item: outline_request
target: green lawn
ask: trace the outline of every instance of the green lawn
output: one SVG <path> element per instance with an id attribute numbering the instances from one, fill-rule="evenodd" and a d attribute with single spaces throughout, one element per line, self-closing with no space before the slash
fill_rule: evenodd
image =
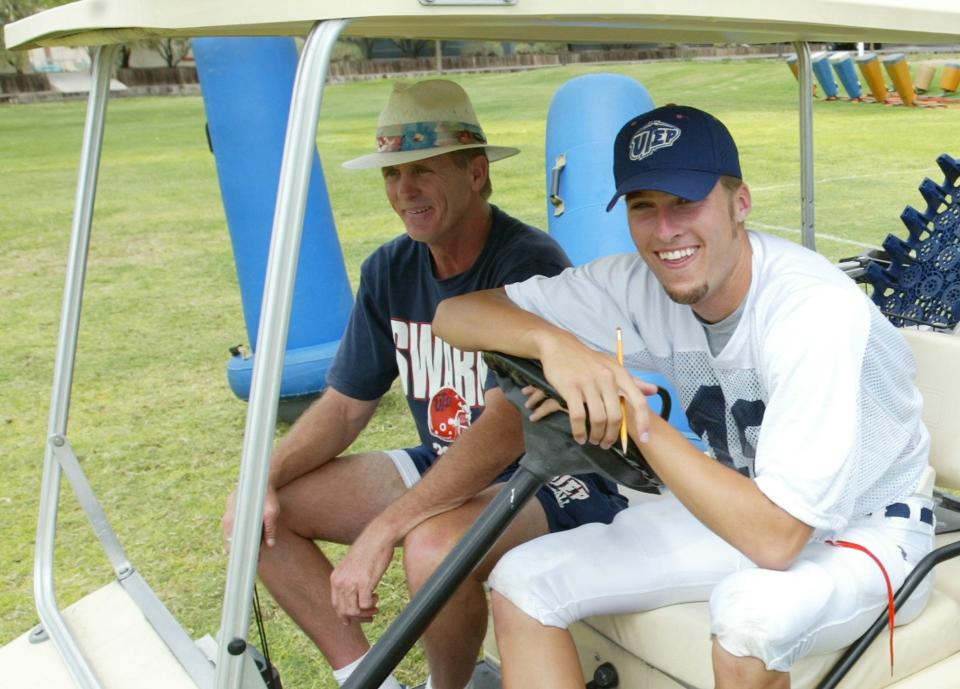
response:
<path id="1" fill-rule="evenodd" d="M 224 373 L 228 347 L 246 339 L 229 242 L 212 159 L 205 141 L 203 104 L 199 98 L 129 98 L 110 104 L 78 357 L 69 437 L 133 562 L 194 637 L 217 630 L 225 567 L 218 533 L 222 502 L 236 480 L 246 407 L 229 392 Z M 6 476 L 0 488 L 0 643 L 6 643 L 37 623 L 31 596 L 31 567 L 43 447 L 84 105 L 66 102 L 0 107 L 0 455 Z M 493 143 L 520 146 L 524 153 L 494 166 L 494 201 L 529 222 L 545 228 L 544 120 L 553 92 L 570 77 L 597 70 L 625 73 L 645 83 L 656 103 L 679 102 L 708 108 L 727 123 L 740 144 L 745 178 L 752 183 L 755 209 L 749 226 L 799 238 L 798 122 L 795 110 L 796 83 L 782 60 L 734 62 L 666 62 L 461 77 Z M 904 234 L 898 216 L 906 204 L 923 206 L 916 188 L 924 176 L 942 179 L 933 160 L 944 151 L 960 157 L 960 107 L 931 109 L 817 101 L 814 108 L 819 249 L 833 260 L 879 244 L 888 233 Z M 372 149 L 374 123 L 391 85 L 384 80 L 328 87 L 318 139 L 349 275 L 355 282 L 362 257 L 401 229 L 385 202 L 378 172 L 343 172 L 339 163 Z M 107 583 L 112 574 L 67 486 L 59 526 L 57 582 L 62 606 Z M 269 601 L 266 612 L 271 647 L 288 687 L 334 687 L 321 657 Z M 392 392 L 356 449 L 390 448 L 414 441 L 402 400 Z M 401 607 L 406 590 L 395 566 L 381 593 L 390 615 Z M 422 658 L 414 655 L 401 666 L 401 680 L 422 680 Z"/>

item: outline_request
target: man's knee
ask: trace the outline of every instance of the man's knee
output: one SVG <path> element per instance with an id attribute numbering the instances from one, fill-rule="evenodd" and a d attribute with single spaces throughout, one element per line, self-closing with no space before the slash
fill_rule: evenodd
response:
<path id="1" fill-rule="evenodd" d="M 712 663 L 716 689 L 789 689 L 789 673 L 768 670 L 763 660 L 749 656 L 737 656 L 730 653 L 715 639 L 713 643 L 712 656 Z"/>
<path id="2" fill-rule="evenodd" d="M 408 581 L 414 590 L 418 589 L 436 569 L 464 535 L 461 529 L 451 527 L 450 520 L 433 518 L 422 523 L 408 533 L 403 542 L 403 559 Z"/>
<path id="3" fill-rule="evenodd" d="M 760 659 L 769 670 L 788 671 L 793 662 L 807 651 L 813 629 L 833 591 L 834 583 L 815 568 L 801 574 L 805 584 L 801 586 L 797 572 L 777 572 L 761 569 L 752 569 L 734 573 L 720 582 L 710 597 L 711 632 L 716 642 L 734 657 L 749 657 Z"/>
<path id="4" fill-rule="evenodd" d="M 528 548 L 519 548 L 507 552 L 494 567 L 489 579 L 490 587 L 514 606 L 543 625 L 562 628 L 567 628 L 580 618 L 576 602 L 567 600 L 563 592 L 567 584 L 561 561 L 528 556 Z"/>

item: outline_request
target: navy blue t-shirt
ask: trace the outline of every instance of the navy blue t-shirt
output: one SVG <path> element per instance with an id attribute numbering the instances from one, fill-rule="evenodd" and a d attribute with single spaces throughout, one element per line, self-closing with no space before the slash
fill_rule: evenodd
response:
<path id="1" fill-rule="evenodd" d="M 432 334 L 432 321 L 438 304 L 445 298 L 525 280 L 532 275 L 555 275 L 571 264 L 563 251 L 549 235 L 526 225 L 492 206 L 492 225 L 489 239 L 475 263 L 461 274 L 440 281 L 434 275 L 428 246 L 403 235 L 379 247 L 362 265 L 360 286 L 350 320 L 326 379 L 328 384 L 343 394 L 361 400 L 374 400 L 386 393 L 395 378 L 399 376 L 423 446 L 439 457 L 482 412 L 484 404 L 483 393 L 492 379 L 479 354 L 456 349 Z"/>

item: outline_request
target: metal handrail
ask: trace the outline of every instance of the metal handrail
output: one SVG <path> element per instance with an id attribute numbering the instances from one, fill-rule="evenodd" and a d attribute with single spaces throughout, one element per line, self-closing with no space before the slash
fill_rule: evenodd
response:
<path id="1" fill-rule="evenodd" d="M 261 536 L 263 504 L 266 491 L 283 363 L 307 197 L 324 84 L 335 42 L 349 20 L 331 20 L 314 25 L 305 43 L 294 83 L 277 193 L 271 243 L 265 279 L 260 321 L 237 491 L 236 514 L 224 594 L 215 683 L 216 689 L 237 689 L 242 679 L 243 661 L 251 613 L 251 603 Z"/>
<path id="2" fill-rule="evenodd" d="M 814 162 L 813 131 L 813 95 L 812 64 L 809 44 L 805 42 L 798 42 L 794 44 L 797 54 L 799 97 L 799 112 L 801 175 L 801 235 L 803 246 L 815 252 L 815 210 L 813 166 Z"/>

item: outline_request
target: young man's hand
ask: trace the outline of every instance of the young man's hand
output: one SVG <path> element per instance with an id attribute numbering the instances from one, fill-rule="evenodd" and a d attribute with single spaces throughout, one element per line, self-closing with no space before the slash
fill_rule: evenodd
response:
<path id="1" fill-rule="evenodd" d="M 573 437 L 579 443 L 589 442 L 608 449 L 618 440 L 622 416 L 620 400 L 625 402 L 630 435 L 639 443 L 646 442 L 649 430 L 649 412 L 645 395 L 656 393 L 656 386 L 635 378 L 611 356 L 590 349 L 571 337 L 556 337 L 541 345 L 543 374 L 566 402 Z M 551 411 L 549 407 L 536 418 L 541 418 Z M 589 434 L 586 426 L 589 419 Z"/>

